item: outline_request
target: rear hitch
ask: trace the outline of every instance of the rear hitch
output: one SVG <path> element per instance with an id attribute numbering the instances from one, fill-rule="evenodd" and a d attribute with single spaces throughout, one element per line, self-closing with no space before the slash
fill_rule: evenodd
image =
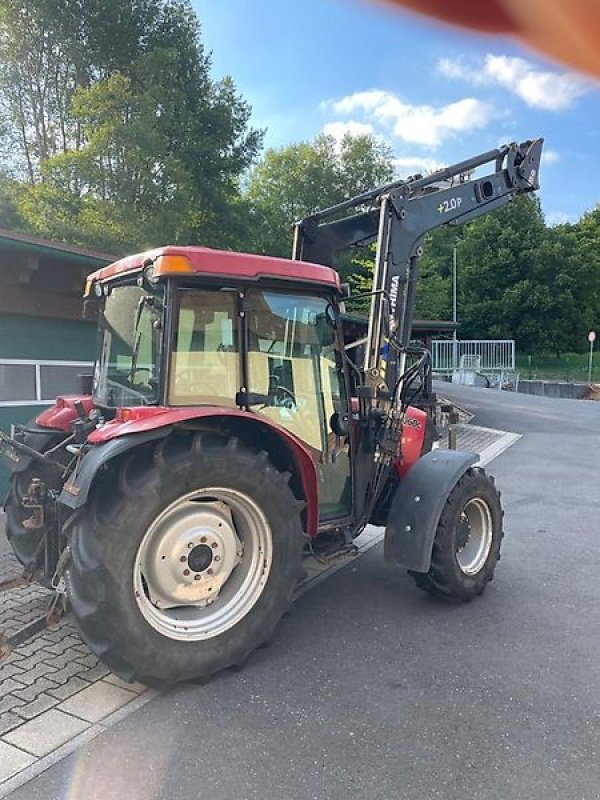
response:
<path id="1" fill-rule="evenodd" d="M 46 610 L 41 614 L 9 636 L 0 631 L 0 663 L 5 659 L 20 645 L 47 628 L 57 625 L 67 610 L 66 586 L 64 576 L 64 572 L 70 558 L 70 548 L 66 547 L 61 554 L 51 584 L 53 589 Z M 40 573 L 40 570 L 33 570 L 27 567 L 20 576 L 0 582 L 0 593 L 22 588 L 29 586 Z"/>
<path id="2" fill-rule="evenodd" d="M 43 528 L 45 524 L 45 486 L 39 478 L 35 477 L 31 481 L 26 493 L 21 502 L 23 507 L 31 511 L 32 516 L 22 521 L 23 527 L 28 530 L 35 530 Z"/>

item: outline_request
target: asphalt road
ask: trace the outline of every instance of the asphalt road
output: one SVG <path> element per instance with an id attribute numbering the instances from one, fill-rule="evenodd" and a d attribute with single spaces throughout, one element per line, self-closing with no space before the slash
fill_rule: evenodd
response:
<path id="1" fill-rule="evenodd" d="M 184 686 L 153 701 L 10 796 L 14 800 L 178 800 L 185 797 L 212 800 L 339 800 L 431 800 L 593 799 L 600 796 L 600 403 L 553 400 L 456 387 L 445 392 L 476 412 L 475 423 L 523 433 L 523 438 L 489 466 L 502 490 L 506 511 L 506 533 L 502 560 L 486 595 L 471 604 L 450 606 L 430 600 L 415 589 L 409 576 L 384 565 L 378 546 L 302 598 L 281 625 L 274 645 L 258 653 L 241 673 L 225 673 L 205 686 Z"/>

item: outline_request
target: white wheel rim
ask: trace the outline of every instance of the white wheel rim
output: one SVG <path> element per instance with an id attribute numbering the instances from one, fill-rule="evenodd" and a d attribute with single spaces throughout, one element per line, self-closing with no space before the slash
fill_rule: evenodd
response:
<path id="1" fill-rule="evenodd" d="M 151 524 L 140 543 L 134 564 L 133 587 L 135 598 L 140 612 L 153 629 L 168 638 L 186 641 L 198 641 L 217 637 L 237 624 L 252 610 L 261 595 L 268 580 L 272 563 L 272 533 L 265 515 L 250 497 L 233 489 L 212 487 L 187 494 L 169 505 Z"/>
<path id="2" fill-rule="evenodd" d="M 481 498 L 473 498 L 467 502 L 463 510 L 457 527 L 464 526 L 462 533 L 466 535 L 466 541 L 457 548 L 456 557 L 459 567 L 464 574 L 471 576 L 480 572 L 487 560 L 492 545 L 493 533 L 493 523 L 491 511 L 487 502 Z"/>

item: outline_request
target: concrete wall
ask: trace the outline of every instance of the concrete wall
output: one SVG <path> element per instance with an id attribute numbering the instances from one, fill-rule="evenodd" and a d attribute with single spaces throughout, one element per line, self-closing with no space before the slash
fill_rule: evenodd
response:
<path id="1" fill-rule="evenodd" d="M 587 384 L 533 380 L 519 380 L 518 389 L 519 393 L 558 398 L 569 399 L 582 399 L 586 394 L 588 388 Z"/>

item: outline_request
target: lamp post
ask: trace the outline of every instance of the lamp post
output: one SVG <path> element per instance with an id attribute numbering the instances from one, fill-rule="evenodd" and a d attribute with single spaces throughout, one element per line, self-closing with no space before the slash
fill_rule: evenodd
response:
<path id="1" fill-rule="evenodd" d="M 457 248 L 456 243 L 453 246 L 453 321 L 454 325 L 453 334 L 453 369 L 456 370 L 458 366 L 458 354 L 457 331 L 456 327 L 457 321 Z"/>
<path id="2" fill-rule="evenodd" d="M 594 344 L 596 337 L 596 332 L 592 330 L 588 335 L 588 341 L 590 345 L 589 357 L 588 366 L 588 385 L 591 385 L 592 379 L 593 355 Z"/>

